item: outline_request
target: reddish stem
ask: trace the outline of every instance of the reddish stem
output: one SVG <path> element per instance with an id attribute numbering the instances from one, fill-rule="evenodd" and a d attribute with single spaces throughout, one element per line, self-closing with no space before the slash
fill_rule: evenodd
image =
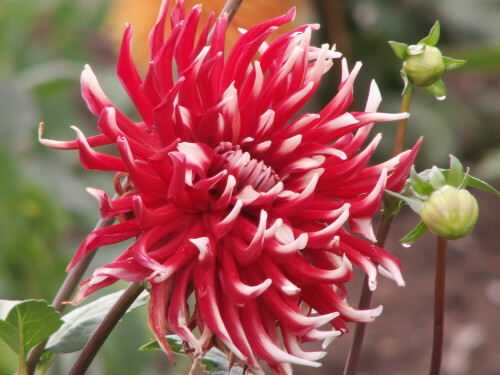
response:
<path id="1" fill-rule="evenodd" d="M 137 282 L 131 284 L 125 291 L 100 324 L 83 349 L 73 366 L 68 375 L 77 375 L 84 374 L 107 338 L 116 325 L 136 299 L 139 297 L 144 288 L 141 282 Z"/>
<path id="2" fill-rule="evenodd" d="M 361 353 L 366 327 L 366 323 L 357 323 L 354 334 L 354 338 L 348 356 L 344 370 L 343 375 L 355 375 L 356 373 Z M 377 234 L 377 245 L 384 247 L 392 223 L 393 213 L 386 209 L 383 213 L 382 221 Z M 393 157 L 402 152 L 404 145 L 404 141 L 406 130 L 407 120 L 406 118 L 399 121 L 393 152 Z M 373 293 L 368 286 L 368 277 L 365 275 L 362 289 L 358 306 L 359 309 L 368 309 L 370 306 L 371 298 Z M 401 112 L 409 112 L 411 100 L 411 91 L 403 95 L 401 107 Z"/>
<path id="3" fill-rule="evenodd" d="M 434 306 L 434 319 L 433 342 L 431 362 L 430 375 L 439 375 L 441 366 L 444 330 L 444 301 L 445 291 L 446 259 L 447 240 L 445 238 L 438 236 L 436 250 L 435 283 Z"/>

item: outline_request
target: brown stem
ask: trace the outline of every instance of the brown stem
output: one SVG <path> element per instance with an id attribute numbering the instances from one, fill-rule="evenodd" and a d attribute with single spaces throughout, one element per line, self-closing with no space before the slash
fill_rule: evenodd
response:
<path id="1" fill-rule="evenodd" d="M 353 341 L 348 356 L 344 370 L 343 375 L 355 375 L 359 361 L 366 328 L 366 323 L 357 323 L 355 329 Z M 377 246 L 384 247 L 391 225 L 393 217 L 393 213 L 386 209 L 383 214 L 382 221 L 377 234 Z M 404 141 L 406 131 L 407 119 L 401 119 L 398 124 L 398 128 L 393 151 L 393 157 L 399 154 L 403 151 Z M 372 294 L 368 286 L 368 277 L 365 275 L 362 289 L 358 306 L 359 309 L 368 309 L 370 305 Z M 412 91 L 403 95 L 401 108 L 401 112 L 409 112 Z"/>
<path id="2" fill-rule="evenodd" d="M 349 34 L 346 29 L 346 20 L 347 18 L 344 11 L 342 1 L 338 0 L 318 0 L 317 5 L 320 17 L 320 24 L 325 26 L 325 30 L 329 42 L 331 43 L 335 42 L 337 48 L 349 61 L 350 51 L 350 45 Z"/>
<path id="3" fill-rule="evenodd" d="M 433 342 L 431 362 L 429 375 L 439 375 L 441 366 L 444 330 L 444 298 L 445 294 L 446 254 L 447 241 L 444 237 L 437 236 L 436 257 L 435 282 L 434 305 L 434 319 Z"/>
<path id="4" fill-rule="evenodd" d="M 100 324 L 85 346 L 68 374 L 71 375 L 80 375 L 85 373 L 97 353 L 113 329 L 132 304 L 139 296 L 144 289 L 144 288 L 141 282 L 135 282 L 128 287 Z"/>
<path id="5" fill-rule="evenodd" d="M 244 0 L 228 0 L 225 5 L 223 9 L 217 18 L 221 18 L 224 14 L 227 14 L 228 19 L 227 23 L 227 27 L 228 27 L 235 15 L 243 1 Z M 211 42 L 215 28 L 215 25 L 211 30 L 209 35 L 208 38 L 208 45 Z"/>
<path id="6" fill-rule="evenodd" d="M 64 310 L 65 306 L 64 302 L 70 300 L 71 296 L 78 285 L 82 277 L 98 249 L 97 249 L 83 257 L 81 261 L 70 271 L 52 303 L 56 311 L 61 312 Z M 27 359 L 27 371 L 28 375 L 33 375 L 41 355 L 42 355 L 47 341 L 44 341 L 33 348 L 30 352 Z M 100 219 L 94 230 L 100 229 L 110 225 L 114 222 L 114 219 Z"/>
<path id="7" fill-rule="evenodd" d="M 344 370 L 343 375 L 352 375 L 356 374 L 360 356 L 366 328 L 366 323 L 358 323 L 355 329 L 353 341 L 348 356 Z M 377 246 L 384 247 L 389 232 L 393 216 L 388 211 L 384 211 L 383 217 L 377 233 Z M 371 298 L 373 293 L 368 286 L 368 277 L 365 275 L 359 302 L 358 309 L 363 310 L 368 309 L 370 306 Z"/>
<path id="8" fill-rule="evenodd" d="M 219 16 L 220 17 L 226 13 L 228 14 L 228 25 L 230 24 L 235 15 L 243 1 L 244 0 L 228 0 L 221 13 Z"/>

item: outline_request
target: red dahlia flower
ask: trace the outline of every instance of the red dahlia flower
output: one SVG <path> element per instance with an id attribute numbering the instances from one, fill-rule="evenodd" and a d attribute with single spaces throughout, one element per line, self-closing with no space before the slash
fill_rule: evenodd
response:
<path id="1" fill-rule="evenodd" d="M 82 73 L 82 92 L 90 110 L 98 116 L 99 135 L 87 137 L 76 127 L 77 141 L 64 142 L 41 139 L 42 144 L 59 149 L 78 149 L 82 165 L 88 169 L 116 172 L 115 184 L 118 197 L 112 200 L 103 190 L 88 188 L 99 201 L 102 218 L 118 218 L 119 223 L 92 232 L 82 244 L 68 268 L 72 269 L 85 255 L 100 246 L 135 238 L 135 242 L 115 260 L 97 269 L 80 287 L 76 301 L 120 279 L 134 282 L 146 280 L 150 286 L 149 318 L 151 328 L 164 351 L 172 357 L 165 335 L 167 331 L 179 335 L 199 354 L 214 344 L 235 354 L 238 359 L 260 372 L 259 359 L 268 363 L 275 373 L 290 373 L 290 363 L 316 366 L 325 352 L 303 352 L 298 343 L 324 339 L 324 347 L 336 336 L 347 331 L 345 322 L 369 322 L 381 313 L 382 307 L 359 312 L 346 303 L 344 283 L 353 277 L 351 262 L 368 273 L 371 290 L 377 283 L 377 262 L 399 285 L 403 285 L 398 259 L 373 244 L 372 218 L 378 210 L 384 188 L 401 189 L 419 145 L 381 164 L 366 167 L 382 136 L 378 135 L 360 151 L 374 122 L 402 119 L 409 115 L 376 113 L 381 98 L 376 85 L 372 83 L 365 112 L 347 112 L 360 62 L 349 73 L 346 62 L 342 60 L 342 82 L 337 94 L 319 114 L 295 114 L 313 96 L 323 75 L 340 55 L 326 44 L 319 48 L 310 47 L 311 31 L 319 27 L 310 24 L 280 36 L 270 44 L 264 41 L 281 25 L 294 19 L 295 10 L 256 26 L 241 35 L 230 52 L 223 51 L 227 18 L 216 19 L 212 41 L 207 42 L 213 14 L 207 21 L 199 37 L 195 37 L 202 7 L 194 7 L 185 18 L 184 0 L 178 0 L 170 14 L 172 30 L 166 41 L 163 34 L 169 6 L 165 0 L 150 36 L 151 63 L 145 78 L 141 79 L 130 57 L 131 27 L 127 25 L 117 67 L 119 78 L 143 120 L 135 124 L 120 112 L 104 94 L 88 65 Z M 115 144 L 119 157 L 94 151 L 96 146 Z M 190 311 L 187 299 L 194 291 L 196 306 Z M 329 321 L 333 329 L 322 331 L 317 328 Z M 197 326 L 202 337 L 192 334 Z"/>

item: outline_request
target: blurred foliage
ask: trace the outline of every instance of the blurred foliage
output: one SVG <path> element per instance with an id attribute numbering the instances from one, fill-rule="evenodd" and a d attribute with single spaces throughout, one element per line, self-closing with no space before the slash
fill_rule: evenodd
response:
<path id="1" fill-rule="evenodd" d="M 95 118 L 88 113 L 79 93 L 79 75 L 85 63 L 91 63 L 106 92 L 121 109 L 130 113 L 130 105 L 114 74 L 117 46 L 110 42 L 103 26 L 109 5 L 106 0 L 0 0 L 0 213 L 0 298 L 44 298 L 50 301 L 65 276 L 64 269 L 68 260 L 97 218 L 97 204 L 84 191 L 86 185 L 111 190 L 111 179 L 105 174 L 84 172 L 79 164 L 77 153 L 43 149 L 37 142 L 37 123 L 45 121 L 47 138 L 74 139 L 68 125 L 77 124 L 87 135 L 95 131 Z M 453 153 L 469 165 L 478 165 L 479 177 L 500 179 L 500 108 L 498 101 L 500 82 L 500 3 L 492 0 L 479 1 L 473 0 L 402 0 L 309 0 L 319 11 L 308 15 L 300 14 L 302 20 L 322 23 L 323 41 L 338 42 L 337 48 L 346 54 L 351 67 L 357 59 L 365 64 L 357 81 L 354 108 L 362 110 L 371 78 L 375 78 L 383 94 L 382 111 L 395 112 L 399 110 L 402 85 L 399 75 L 400 63 L 387 44 L 387 40 L 416 43 L 438 18 L 442 27 L 440 46 L 444 54 L 468 60 L 466 66 L 447 75 L 448 99 L 444 102 L 437 102 L 423 93 L 414 92 L 409 125 L 407 147 L 424 134 L 424 143 L 418 158 L 419 170 L 435 164 L 446 164 L 449 153 Z M 146 310 L 141 310 L 129 315 L 113 334 L 89 373 L 125 374 L 164 373 L 165 360 L 150 353 L 138 352 L 137 348 L 152 336 L 147 327 Z M 384 139 L 378 151 L 381 158 L 391 153 L 395 124 L 382 124 L 374 130 L 384 132 Z M 17 365 L 8 350 L 0 342 L 0 375 L 13 373 Z M 55 365 L 54 373 L 65 373 L 74 356 L 63 355 Z M 320 101 L 332 97 L 331 82 L 326 81 Z M 147 41 L 134 39 L 133 44 Z M 337 65 L 333 71 L 338 77 Z"/>

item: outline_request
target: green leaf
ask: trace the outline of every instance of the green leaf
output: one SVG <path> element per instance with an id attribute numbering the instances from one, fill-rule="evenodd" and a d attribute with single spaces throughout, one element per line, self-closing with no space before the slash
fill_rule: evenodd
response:
<path id="1" fill-rule="evenodd" d="M 417 173 L 413 165 L 410 172 L 410 178 L 412 186 L 412 187 L 416 193 L 423 195 L 430 195 L 435 189 L 431 184 L 420 177 Z"/>
<path id="2" fill-rule="evenodd" d="M 443 55 L 443 60 L 445 67 L 445 71 L 448 71 L 456 69 L 460 67 L 466 63 L 466 60 L 454 59 L 450 57 L 444 56 Z"/>
<path id="3" fill-rule="evenodd" d="M 438 43 L 440 36 L 440 24 L 437 20 L 426 37 L 419 41 L 419 44 L 424 43 L 428 45 L 434 46 Z"/>
<path id="4" fill-rule="evenodd" d="M 500 197 L 500 192 L 496 189 L 484 181 L 481 180 L 475 177 L 469 175 L 467 178 L 467 185 L 481 189 L 497 196 L 498 197 Z"/>
<path id="5" fill-rule="evenodd" d="M 406 51 L 408 47 L 408 45 L 404 43 L 401 43 L 393 41 L 388 41 L 389 44 L 393 51 L 399 59 L 405 60 L 407 56 L 407 52 Z"/>
<path id="6" fill-rule="evenodd" d="M 406 72 L 402 69 L 400 72 L 402 80 L 403 80 L 404 84 L 404 88 L 401 94 L 402 95 L 404 95 L 410 93 L 412 90 L 413 86 L 411 82 L 408 78 Z"/>
<path id="7" fill-rule="evenodd" d="M 212 348 L 204 355 L 201 362 L 205 370 L 206 371 L 213 375 L 228 375 L 230 366 L 228 358 L 223 352 L 216 348 Z M 180 355 L 186 355 L 182 348 L 182 339 L 176 335 L 167 335 L 166 338 L 173 352 Z M 148 343 L 140 347 L 139 350 L 160 349 L 159 343 L 155 340 Z M 231 369 L 231 375 L 242 375 L 243 372 L 241 367 L 237 366 L 233 366 Z"/>
<path id="8" fill-rule="evenodd" d="M 429 176 L 429 183 L 436 189 L 438 189 L 445 185 L 446 185 L 446 181 L 445 177 L 439 168 L 435 166 L 433 166 L 430 171 Z"/>
<path id="9" fill-rule="evenodd" d="M 464 170 L 463 166 L 459 160 L 457 158 L 450 154 L 450 167 L 449 172 L 446 178 L 446 183 L 454 187 L 459 187 L 462 182 L 464 175 Z"/>
<path id="10" fill-rule="evenodd" d="M 427 228 L 427 226 L 422 222 L 424 221 L 420 221 L 415 228 L 411 231 L 405 236 L 399 240 L 402 244 L 410 245 L 414 243 L 418 238 L 426 232 Z"/>
<path id="11" fill-rule="evenodd" d="M 11 306 L 7 316 L 4 320 L 0 320 L 0 337 L 18 354 L 24 355 L 33 347 L 46 339 L 63 324 L 60 314 L 51 306 L 46 301 L 38 300 L 28 300 L 13 304 L 18 301 L 2 301 L 3 306 Z M 2 312 L 7 309 L 3 307 Z"/>
<path id="12" fill-rule="evenodd" d="M 385 194 L 386 193 L 399 199 L 400 199 L 406 203 L 412 210 L 418 214 L 420 214 L 423 204 L 421 200 L 413 197 L 409 197 L 387 190 L 385 190 Z"/>
<path id="13" fill-rule="evenodd" d="M 438 100 L 443 101 L 446 97 L 446 88 L 444 83 L 442 79 L 439 79 L 439 80 L 435 82 L 431 85 L 426 87 L 426 90 Z"/>
<path id="14" fill-rule="evenodd" d="M 36 371 L 36 375 L 44 375 L 48 370 L 56 354 L 52 352 L 46 351 L 45 350 L 40 358 Z"/>
<path id="15" fill-rule="evenodd" d="M 93 302 L 75 309 L 63 317 L 64 323 L 58 331 L 51 336 L 47 344 L 46 350 L 57 353 L 67 353 L 81 350 L 95 330 L 123 293 L 123 290 L 103 297 Z M 145 291 L 138 298 L 127 311 L 128 313 L 147 303 L 149 294 Z"/>
<path id="16" fill-rule="evenodd" d="M 206 371 L 213 375 L 227 375 L 229 372 L 230 363 L 227 357 L 223 352 L 216 348 L 212 348 L 209 352 L 205 354 L 202 362 L 204 366 Z M 236 366 L 231 367 L 231 375 L 242 375 L 243 371 L 242 367 Z"/>
<path id="17" fill-rule="evenodd" d="M 183 354 L 184 354 L 183 350 L 182 349 L 182 341 L 179 336 L 173 335 L 169 335 L 165 337 L 171 348 L 174 353 Z M 154 340 L 140 347 L 139 350 L 161 349 L 157 340 Z"/>
<path id="18" fill-rule="evenodd" d="M 470 169 L 468 166 L 462 178 L 462 180 L 459 186 L 457 187 L 460 189 L 464 189 L 466 188 L 468 184 L 468 180 L 470 173 Z"/>

